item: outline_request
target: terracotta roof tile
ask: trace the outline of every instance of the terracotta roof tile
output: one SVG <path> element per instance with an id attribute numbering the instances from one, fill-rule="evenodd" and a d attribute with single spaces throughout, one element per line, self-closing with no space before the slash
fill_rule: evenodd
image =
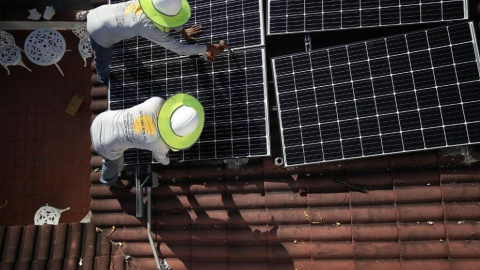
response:
<path id="1" fill-rule="evenodd" d="M 370 241 L 398 241 L 398 229 L 396 223 L 381 223 L 379 224 L 354 224 L 352 227 L 352 239 L 357 242 Z"/>
<path id="2" fill-rule="evenodd" d="M 474 201 L 480 197 L 480 183 L 462 183 L 458 184 L 443 184 L 443 192 L 444 196 L 443 197 L 446 202 L 453 202 L 470 201 Z"/>
<path id="3" fill-rule="evenodd" d="M 480 267 L 480 261 L 478 260 L 450 260 L 451 268 L 452 270 L 471 269 L 479 269 Z"/>
<path id="4" fill-rule="evenodd" d="M 44 269 L 53 270 L 57 269 L 61 270 L 68 269 L 108 269 L 113 260 L 116 269 L 122 269 L 124 262 L 124 255 L 111 257 L 115 253 L 119 253 L 118 249 L 113 249 L 111 244 L 107 238 L 96 232 L 95 227 L 91 224 L 76 223 L 68 224 L 62 223 L 58 225 L 46 225 L 38 226 L 34 225 L 22 226 L 0 227 L 1 242 L 0 247 L 4 247 L 1 251 L 0 269 L 33 269 L 37 270 Z M 83 265 L 79 267 L 80 262 Z"/>
<path id="5" fill-rule="evenodd" d="M 440 203 L 431 203 L 427 204 L 415 204 L 401 205 L 397 205 L 397 217 L 398 221 L 405 222 L 417 222 L 440 221 L 444 221 L 444 210 Z"/>
<path id="6" fill-rule="evenodd" d="M 391 182 L 394 178 L 385 173 L 349 176 L 348 182 L 366 185 L 373 183 L 374 188 L 367 194 L 346 191 L 344 187 L 333 182 L 331 177 L 323 177 L 300 175 L 294 180 L 288 171 L 283 177 L 276 172 L 274 177 L 261 183 L 260 179 L 236 181 L 232 185 L 217 175 L 210 178 L 192 179 L 188 182 L 177 183 L 171 180 L 162 180 L 159 188 L 153 190 L 154 198 L 154 226 L 158 230 L 154 235 L 160 243 L 160 252 L 181 269 L 196 269 L 192 267 L 206 267 L 206 261 L 215 261 L 218 265 L 231 265 L 248 257 L 253 268 L 265 266 L 266 261 L 289 258 L 288 262 L 298 265 L 315 265 L 319 262 L 298 261 L 304 259 L 326 261 L 335 265 L 349 265 L 353 262 L 357 268 L 369 266 L 417 267 L 417 260 L 425 261 L 427 265 L 442 267 L 450 265 L 449 258 L 453 258 L 451 243 L 457 244 L 469 239 L 478 239 L 478 221 L 476 183 L 468 178 L 468 184 L 440 184 L 440 174 L 428 171 L 401 173 L 396 186 Z M 125 197 L 112 198 L 110 190 L 94 182 L 92 189 L 93 205 L 105 203 L 105 208 L 92 207 L 96 221 L 107 227 L 119 220 L 130 220 L 121 238 L 127 239 L 139 247 L 134 254 L 147 260 L 150 252 L 144 229 L 136 229 L 134 224 L 141 221 L 122 212 L 134 205 L 133 192 L 121 193 Z M 469 244 L 472 250 L 457 259 L 474 259 L 470 253 L 475 253 L 476 244 Z M 409 177 L 423 179 L 420 186 Z M 461 195 L 465 189 L 469 192 L 465 200 Z M 303 187 L 309 191 L 304 193 L 297 191 Z M 462 216 L 462 224 L 458 224 L 457 216 Z M 242 182 L 247 186 L 247 190 L 241 190 Z M 134 241 L 137 236 L 144 244 Z M 379 179 L 379 185 L 370 179 Z M 461 230 L 453 226 L 465 226 Z M 225 188 L 226 184 L 235 188 Z M 464 179 L 458 176 L 454 179 Z"/>
<path id="7" fill-rule="evenodd" d="M 405 242 L 402 244 L 403 248 L 402 253 L 402 259 L 409 260 L 416 259 L 420 260 L 429 259 L 447 259 L 449 255 L 449 249 L 448 245 L 445 241 L 434 240 L 430 241 L 422 241 L 421 248 L 418 242 Z"/>
<path id="8" fill-rule="evenodd" d="M 244 228 L 227 228 L 223 230 L 226 235 L 226 238 L 229 243 L 248 244 L 263 245 L 276 240 L 268 237 L 269 230 L 267 225 L 259 226 L 252 225 Z M 198 237 L 195 241 L 202 240 L 203 242 L 203 237 Z M 199 231 L 197 231 L 196 235 L 200 235 L 202 233 Z"/>
<path id="9" fill-rule="evenodd" d="M 5 243 L 6 234 L 7 234 L 8 227 L 2 226 L 0 226 L 0 243 Z M 5 245 L 0 245 L 0 255 L 3 254 L 3 251 L 5 247 Z M 1 256 L 0 258 L 2 258 Z"/>
<path id="10" fill-rule="evenodd" d="M 427 184 L 434 185 L 439 185 L 439 174 L 438 170 L 433 169 L 431 170 L 409 171 L 392 172 L 393 184 L 396 186 L 412 186 L 429 185 Z"/>
<path id="11" fill-rule="evenodd" d="M 380 223 L 395 222 L 398 213 L 396 211 L 394 205 L 375 205 L 371 206 L 366 206 L 352 207 L 351 209 L 352 223 Z"/>
<path id="12" fill-rule="evenodd" d="M 396 187 L 394 191 L 395 195 L 395 199 L 397 203 L 401 204 L 420 203 L 437 202 L 442 200 L 442 189 L 438 186 L 433 186 L 404 186 Z"/>
<path id="13" fill-rule="evenodd" d="M 392 190 L 369 190 L 367 194 L 358 192 L 354 192 L 350 193 L 350 204 L 353 206 L 364 206 L 392 204 L 394 203 L 396 198 L 394 194 L 396 193 Z"/>
<path id="14" fill-rule="evenodd" d="M 20 246 L 17 262 L 22 264 L 25 266 L 29 266 L 33 258 L 35 245 L 35 240 L 37 236 L 37 227 L 33 225 L 30 225 L 23 228 L 22 240 Z"/>
<path id="15" fill-rule="evenodd" d="M 19 250 L 19 247 L 21 243 L 22 230 L 23 226 L 12 226 L 7 229 L 3 244 L 4 248 L 2 253 L 1 262 L 3 264 L 13 265 L 16 262 Z"/>
<path id="16" fill-rule="evenodd" d="M 352 160 L 347 163 L 347 171 L 359 172 L 370 173 L 373 171 L 380 172 L 389 172 L 391 168 L 391 160 L 380 157 L 372 157 L 372 158 Z"/>
<path id="17" fill-rule="evenodd" d="M 402 268 L 402 264 L 400 261 L 396 260 L 355 260 L 355 262 L 354 267 L 344 268 L 345 269 L 369 270 L 384 269 L 399 270 L 404 269 Z M 409 268 L 404 268 L 406 269 L 411 269 Z M 424 269 L 426 268 L 421 268 Z"/>
<path id="18" fill-rule="evenodd" d="M 463 240 L 461 239 L 470 240 L 480 240 L 480 223 L 477 221 L 470 221 L 461 220 L 457 221 L 450 221 L 446 222 L 446 233 L 450 240 Z"/>
<path id="19" fill-rule="evenodd" d="M 431 240 L 435 240 L 446 239 L 446 233 L 444 224 L 436 222 L 438 223 L 433 226 L 429 226 L 426 222 L 413 222 L 409 223 L 402 223 L 398 224 L 398 239 L 401 241 L 414 241 Z"/>
<path id="20" fill-rule="evenodd" d="M 420 260 L 418 261 L 402 261 L 402 269 L 442 269 L 448 270 L 446 269 L 451 269 L 450 262 L 446 260 Z"/>
<path id="21" fill-rule="evenodd" d="M 458 203 L 451 203 L 445 204 L 445 220 L 456 221 L 465 219 L 466 220 L 480 220 L 480 206 L 479 202 L 462 202 Z"/>
<path id="22" fill-rule="evenodd" d="M 448 243 L 450 251 L 450 257 L 453 259 L 479 259 L 480 249 L 480 244 L 478 241 L 472 240 L 455 241 L 457 240 L 453 241 L 449 241 Z"/>
<path id="23" fill-rule="evenodd" d="M 356 242 L 353 247 L 354 255 L 356 259 L 383 259 L 400 258 L 402 250 L 402 244 L 395 242 Z"/>
<path id="24" fill-rule="evenodd" d="M 348 223 L 338 226 L 335 224 L 328 224 L 317 226 L 311 226 L 307 227 L 303 225 L 296 225 L 299 227 L 304 227 L 310 231 L 310 241 L 315 242 L 334 242 L 351 241 L 353 236 L 352 235 L 352 225 Z M 284 225 L 277 230 L 287 230 L 288 227 L 284 228 Z M 292 239 L 292 241 L 296 239 Z"/>
<path id="25" fill-rule="evenodd" d="M 462 168 L 460 172 L 458 169 L 443 169 L 441 175 L 440 174 L 441 182 L 444 183 L 448 183 L 452 182 L 457 183 L 478 182 L 480 179 L 480 171 L 477 167 L 474 167 L 470 168 Z"/>

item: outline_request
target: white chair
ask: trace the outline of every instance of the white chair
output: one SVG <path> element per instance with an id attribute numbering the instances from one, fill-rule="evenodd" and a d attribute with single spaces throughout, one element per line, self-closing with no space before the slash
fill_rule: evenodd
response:
<path id="1" fill-rule="evenodd" d="M 84 60 L 84 67 L 86 67 L 86 59 L 90 57 L 91 57 L 91 48 L 88 31 L 87 31 L 85 22 L 79 22 L 81 23 L 76 23 L 73 28 L 72 31 L 80 40 L 78 45 L 78 49 L 81 56 Z"/>
<path id="2" fill-rule="evenodd" d="M 89 35 L 86 28 L 86 23 L 84 22 L 78 22 L 80 23 L 76 23 L 73 28 L 72 31 L 79 39 L 81 39 L 85 37 L 88 37 Z"/>
<path id="3" fill-rule="evenodd" d="M 16 45 L 15 40 L 13 35 L 5 31 L 1 30 L 0 31 L 0 46 L 8 44 L 11 44 Z M 24 52 L 22 48 L 19 49 L 23 52 Z"/>
<path id="4" fill-rule="evenodd" d="M 31 72 L 31 69 L 30 69 L 23 63 L 21 53 L 21 48 L 18 46 L 14 44 L 7 44 L 0 46 L 0 63 L 7 71 L 8 75 L 10 75 L 10 70 L 9 72 L 8 66 L 13 66 L 18 65 L 22 66 Z"/>
<path id="5" fill-rule="evenodd" d="M 78 49 L 80 54 L 84 61 L 84 66 L 85 68 L 87 63 L 86 59 L 90 57 L 91 57 L 91 46 L 90 41 L 88 36 L 81 39 L 78 45 Z"/>
<path id="6" fill-rule="evenodd" d="M 34 224 L 37 225 L 49 224 L 53 225 L 57 225 L 60 219 L 61 213 L 70 209 L 70 207 L 68 207 L 64 209 L 59 209 L 54 207 L 48 206 L 48 203 L 44 206 L 38 209 L 35 215 L 34 220 Z"/>
<path id="7" fill-rule="evenodd" d="M 9 33 L 5 31 L 1 30 L 0 31 L 0 46 L 7 44 L 14 44 L 15 46 L 15 40 L 13 36 Z"/>

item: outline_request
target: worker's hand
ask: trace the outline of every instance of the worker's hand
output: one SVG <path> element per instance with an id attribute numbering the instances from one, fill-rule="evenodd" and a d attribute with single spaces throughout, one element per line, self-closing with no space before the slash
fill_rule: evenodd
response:
<path id="1" fill-rule="evenodd" d="M 168 165 L 170 162 L 170 161 L 169 157 L 165 157 L 167 158 L 161 159 L 158 160 L 160 164 L 164 165 Z"/>
<path id="2" fill-rule="evenodd" d="M 161 164 L 163 165 L 167 165 L 171 162 L 170 161 L 168 154 L 163 154 L 154 152 L 154 156 L 155 160 L 156 160 Z"/>
<path id="3" fill-rule="evenodd" d="M 187 40 L 190 40 L 195 41 L 197 35 L 202 33 L 203 31 L 203 27 L 200 25 L 193 25 L 192 27 L 186 28 L 183 29 L 182 34 Z"/>
<path id="4" fill-rule="evenodd" d="M 207 52 L 210 52 L 213 56 L 220 54 L 225 50 L 223 49 L 228 49 L 229 47 L 229 45 L 225 43 L 223 45 L 217 44 L 207 45 Z"/>

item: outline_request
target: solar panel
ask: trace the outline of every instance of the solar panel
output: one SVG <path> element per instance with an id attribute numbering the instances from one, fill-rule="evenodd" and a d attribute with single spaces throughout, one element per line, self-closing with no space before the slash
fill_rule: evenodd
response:
<path id="1" fill-rule="evenodd" d="M 347 0 L 317 0 L 313 1 L 295 0 L 269 0 L 267 9 L 268 15 L 268 24 L 267 35 L 307 32 L 370 27 L 425 23 L 467 19 L 468 17 L 468 4 L 467 0 Z"/>
<path id="2" fill-rule="evenodd" d="M 198 98 L 205 110 L 205 124 L 203 132 L 198 142 L 189 149 L 172 155 L 182 160 L 196 160 L 264 156 L 270 155 L 270 145 L 268 121 L 266 76 L 264 72 L 265 68 L 265 55 L 264 48 L 240 52 L 235 52 L 235 58 L 225 53 L 217 56 L 215 63 L 208 63 L 201 58 L 177 60 L 146 65 L 139 67 L 120 68 L 112 70 L 110 82 L 109 105 L 111 110 L 123 109 L 131 107 L 144 101 L 153 96 L 165 98 L 180 92 L 188 93 Z M 153 161 L 151 152 L 142 150 L 130 149 L 125 154 L 125 164 L 144 163 Z"/>
<path id="3" fill-rule="evenodd" d="M 480 94 L 479 57 L 473 23 L 462 23 L 453 25 L 330 48 L 280 57 L 272 59 L 284 157 L 286 166 L 323 162 L 468 144 L 480 142 Z"/>
<path id="4" fill-rule="evenodd" d="M 190 0 L 189 3 L 191 7 L 191 17 L 186 26 L 190 26 L 195 24 L 199 24 L 203 26 L 203 33 L 198 36 L 196 42 L 199 44 L 213 44 L 223 40 L 229 44 L 232 48 L 241 49 L 264 45 L 263 9 L 261 0 L 230 0 L 226 1 L 204 0 Z M 181 56 L 162 47 L 142 37 L 136 37 L 134 38 L 122 41 L 114 45 L 111 66 L 113 67 L 126 66 L 135 64 L 155 62 L 161 60 L 179 58 Z M 187 42 L 181 38 L 179 34 L 172 31 L 171 35 L 182 42 Z M 111 3 L 119 3 L 125 1 L 119 0 L 111 0 Z"/>

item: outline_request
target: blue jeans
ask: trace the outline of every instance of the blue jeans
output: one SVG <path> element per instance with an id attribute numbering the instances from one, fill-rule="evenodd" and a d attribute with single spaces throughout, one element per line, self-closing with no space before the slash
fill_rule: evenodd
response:
<path id="1" fill-rule="evenodd" d="M 109 81 L 110 73 L 110 65 L 112 57 L 113 51 L 113 46 L 109 47 L 110 48 L 105 48 L 95 42 L 94 39 L 90 37 L 91 46 L 95 53 L 94 56 L 94 61 L 97 72 L 98 81 L 107 86 Z"/>
<path id="2" fill-rule="evenodd" d="M 104 159 L 103 162 L 101 175 L 100 182 L 105 184 L 109 186 L 114 186 L 118 183 L 119 179 L 118 174 L 123 170 L 124 164 L 124 156 L 122 153 L 122 156 L 116 160 L 112 160 Z"/>

